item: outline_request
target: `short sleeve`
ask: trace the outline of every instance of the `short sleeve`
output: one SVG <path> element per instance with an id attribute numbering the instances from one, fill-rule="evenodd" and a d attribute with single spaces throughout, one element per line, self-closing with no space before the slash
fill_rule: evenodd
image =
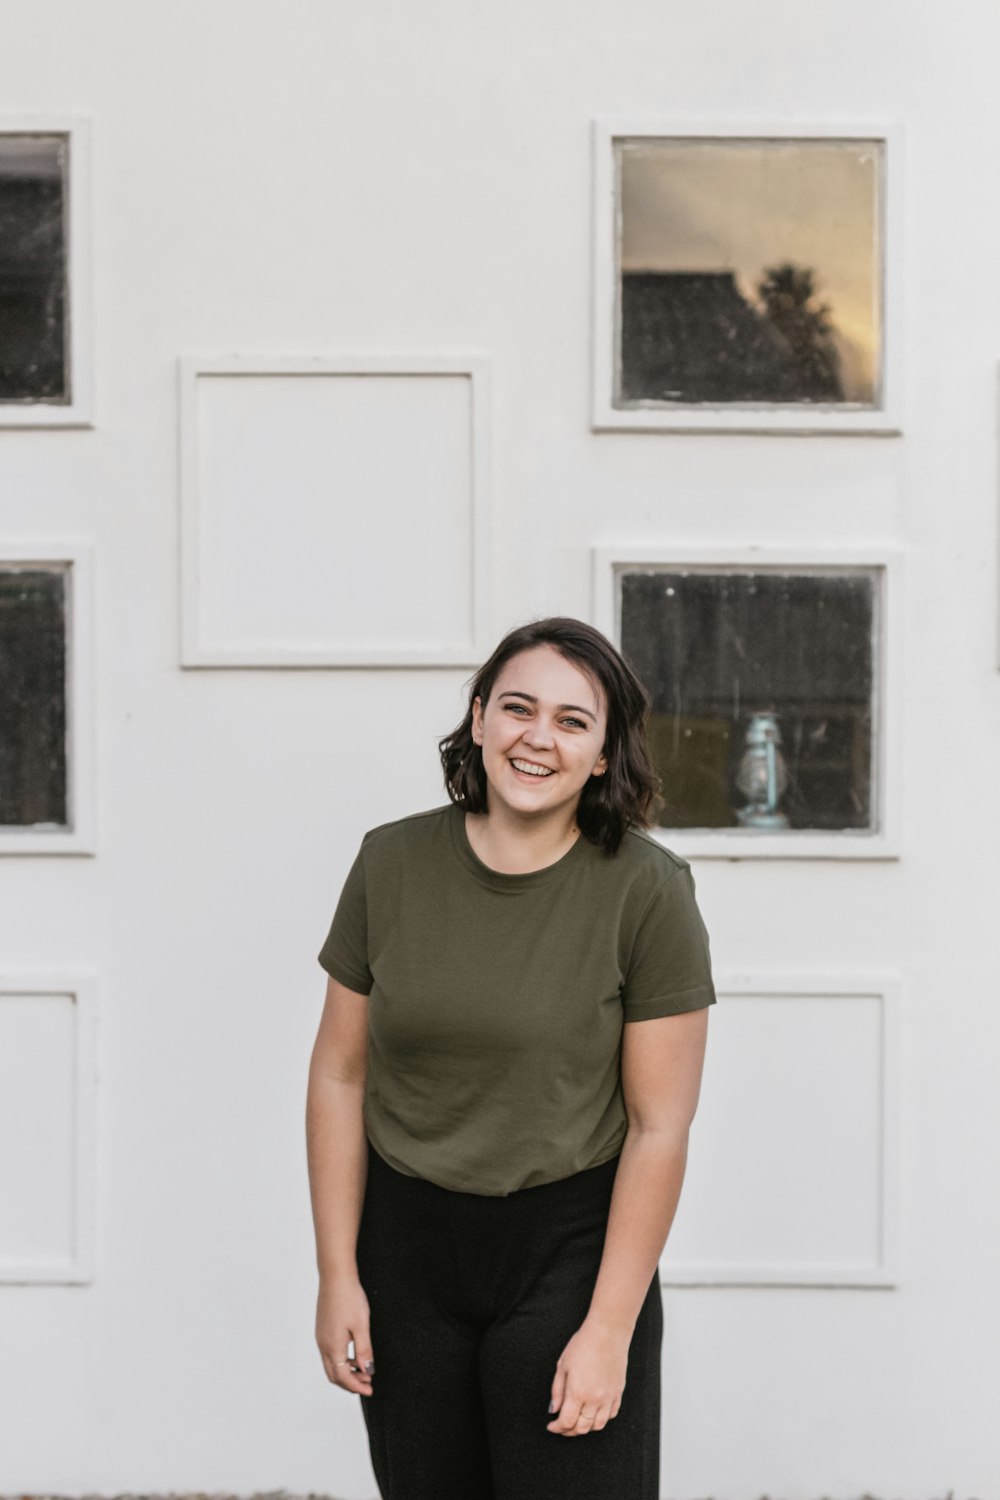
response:
<path id="1" fill-rule="evenodd" d="M 683 865 L 657 888 L 640 921 L 622 988 L 622 999 L 625 1022 L 651 1019 L 702 1008 L 716 1002 L 711 972 L 708 936 L 696 902 L 694 880 L 689 866 Z"/>
<path id="2" fill-rule="evenodd" d="M 372 990 L 373 978 L 368 963 L 367 937 L 368 929 L 366 880 L 363 847 L 358 853 L 344 883 L 328 934 L 318 956 L 318 961 L 327 973 L 353 991 L 367 995 Z"/>

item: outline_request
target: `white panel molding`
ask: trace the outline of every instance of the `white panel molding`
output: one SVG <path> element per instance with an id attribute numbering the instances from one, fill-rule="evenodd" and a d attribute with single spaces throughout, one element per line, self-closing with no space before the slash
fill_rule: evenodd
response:
<path id="1" fill-rule="evenodd" d="M 644 431 L 757 433 L 898 435 L 902 429 L 902 389 L 903 385 L 902 236 L 903 127 L 898 123 L 683 120 L 605 117 L 592 121 L 593 172 L 592 227 L 592 428 L 597 431 Z M 881 201 L 883 353 L 881 406 L 873 409 L 821 404 L 678 403 L 675 409 L 658 402 L 621 409 L 613 405 L 615 352 L 617 345 L 617 249 L 618 217 L 614 142 L 624 138 L 762 139 L 872 141 L 884 143 Z"/>
<path id="2" fill-rule="evenodd" d="M 1000 670 L 1000 526 L 997 526 L 996 551 L 993 590 L 996 625 L 996 665 Z M 998 364 L 996 374 L 997 386 L 995 398 L 996 406 L 994 421 L 995 476 L 994 483 L 996 487 L 997 499 L 1000 503 L 1000 437 L 1000 364 Z"/>
<path id="3" fill-rule="evenodd" d="M 879 1141 L 872 1143 L 879 1156 L 879 1196 L 876 1231 L 879 1252 L 872 1260 L 854 1263 L 805 1261 L 737 1262 L 682 1262 L 669 1259 L 669 1243 L 661 1269 L 661 1284 L 672 1286 L 808 1287 L 889 1289 L 899 1285 L 900 1215 L 899 1152 L 900 1069 L 900 1012 L 899 979 L 897 974 L 730 974 L 716 976 L 715 987 L 720 1001 L 760 997 L 787 997 L 790 1003 L 808 1004 L 812 999 L 869 998 L 878 1001 L 880 1018 L 879 1096 Z"/>
<path id="4" fill-rule="evenodd" d="M 97 1061 L 97 978 L 91 971 L 0 970 L 0 1005 L 4 995 L 71 998 L 74 1010 L 74 1080 L 75 1088 L 72 1199 L 72 1252 L 64 1259 L 0 1259 L 0 1284 L 86 1284 L 93 1280 L 97 1182 L 96 1133 L 98 1068 Z"/>
<path id="5" fill-rule="evenodd" d="M 67 573 L 66 626 L 66 670 L 68 827 L 29 826 L 24 828 L 8 825 L 0 827 L 0 854 L 93 854 L 95 850 L 96 804 L 96 726 L 94 658 L 93 545 L 84 541 L 49 542 L 0 542 L 0 567 L 63 569 Z"/>
<path id="6" fill-rule="evenodd" d="M 833 548 L 762 546 L 750 543 L 721 547 L 716 543 L 678 546 L 645 542 L 596 545 L 592 552 L 592 616 L 594 624 L 619 646 L 621 642 L 621 575 L 634 568 L 697 571 L 727 567 L 745 569 L 798 569 L 831 572 L 861 568 L 880 569 L 882 586 L 877 595 L 875 630 L 872 775 L 876 830 L 849 830 L 834 832 L 791 830 L 780 833 L 757 833 L 749 829 L 651 829 L 649 834 L 685 858 L 895 859 L 901 855 L 901 692 L 903 560 L 901 550 L 886 546 Z"/>
<path id="7" fill-rule="evenodd" d="M 476 667 L 489 652 L 491 623 L 489 540 L 490 514 L 490 365 L 483 356 L 429 357 L 213 357 L 188 355 L 179 358 L 181 617 L 181 666 L 191 668 L 315 668 Z M 467 637 L 432 648 L 402 645 L 390 648 L 361 641 L 332 640 L 320 647 L 259 646 L 233 647 L 208 639 L 202 624 L 203 569 L 200 542 L 201 519 L 205 498 L 200 492 L 198 382 L 220 377 L 285 376 L 291 378 L 337 376 L 466 377 L 470 388 L 470 472 L 468 478 L 470 536 L 471 630 Z"/>
<path id="8" fill-rule="evenodd" d="M 93 274 L 92 265 L 91 125 L 89 118 L 72 115 L 5 115 L 0 116 L 0 134 L 65 135 L 68 139 L 68 301 L 66 325 L 68 339 L 70 402 L 0 402 L 0 428 L 84 428 L 94 426 Z"/>

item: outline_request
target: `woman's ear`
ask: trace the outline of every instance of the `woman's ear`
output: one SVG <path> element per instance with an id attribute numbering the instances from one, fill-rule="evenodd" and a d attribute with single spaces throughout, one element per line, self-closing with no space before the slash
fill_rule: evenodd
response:
<path id="1" fill-rule="evenodd" d="M 481 700 L 478 695 L 473 701 L 472 710 L 472 721 L 471 732 L 473 741 L 477 744 L 482 744 L 482 715 Z"/>

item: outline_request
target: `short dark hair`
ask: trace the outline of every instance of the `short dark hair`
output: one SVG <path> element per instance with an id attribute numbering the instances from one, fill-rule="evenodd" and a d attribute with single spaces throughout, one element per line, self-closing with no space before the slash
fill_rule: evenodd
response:
<path id="1" fill-rule="evenodd" d="M 630 825 L 646 829 L 654 824 L 656 808 L 663 803 L 661 782 L 652 765 L 645 734 L 651 705 L 649 695 L 623 656 L 603 634 L 584 621 L 556 615 L 512 628 L 471 680 L 468 691 L 468 709 L 461 723 L 438 743 L 449 798 L 474 814 L 487 811 L 487 782 L 481 750 L 472 737 L 473 702 L 479 696 L 484 710 L 503 666 L 512 656 L 547 643 L 585 672 L 602 691 L 608 715 L 604 751 L 608 764 L 604 774 L 590 777 L 581 792 L 576 818 L 582 834 L 611 856 L 617 851 Z"/>

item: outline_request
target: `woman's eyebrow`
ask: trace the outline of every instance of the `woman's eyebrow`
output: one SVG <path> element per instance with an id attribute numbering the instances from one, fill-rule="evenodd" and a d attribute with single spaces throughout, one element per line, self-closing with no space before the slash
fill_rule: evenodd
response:
<path id="1" fill-rule="evenodd" d="M 593 711 L 580 705 L 566 704 L 561 704 L 556 706 L 558 711 L 573 710 L 586 714 L 596 721 L 597 716 Z M 509 690 L 499 695 L 500 698 L 512 696 L 523 698 L 533 704 L 537 704 L 538 700 L 535 696 L 514 690 Z"/>

